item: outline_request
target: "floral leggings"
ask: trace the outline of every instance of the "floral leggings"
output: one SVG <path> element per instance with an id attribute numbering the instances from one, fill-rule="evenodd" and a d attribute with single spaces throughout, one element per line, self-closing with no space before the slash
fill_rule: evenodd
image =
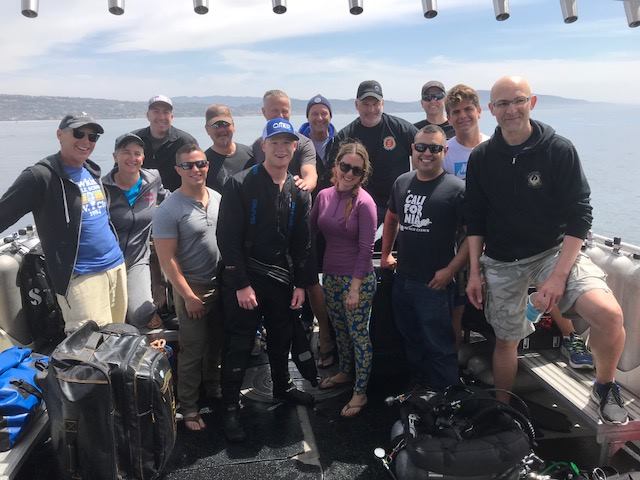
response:
<path id="1" fill-rule="evenodd" d="M 329 317 L 335 330 L 338 350 L 340 371 L 351 376 L 355 372 L 354 394 L 365 394 L 371 370 L 372 358 L 372 346 L 369 334 L 369 323 L 373 298 L 376 288 L 376 277 L 372 271 L 363 280 L 360 290 L 360 300 L 358 306 L 352 310 L 346 310 L 345 301 L 351 282 L 352 276 L 323 274 L 323 285 Z"/>

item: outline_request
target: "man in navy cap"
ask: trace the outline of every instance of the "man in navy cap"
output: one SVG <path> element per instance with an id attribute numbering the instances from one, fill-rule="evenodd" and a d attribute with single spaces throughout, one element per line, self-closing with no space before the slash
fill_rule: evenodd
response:
<path id="1" fill-rule="evenodd" d="M 369 154 L 372 168 L 372 173 L 365 188 L 372 196 L 376 204 L 379 224 L 383 222 L 392 186 L 398 176 L 410 170 L 411 145 L 418 129 L 406 120 L 383 113 L 384 103 L 382 88 L 379 82 L 372 80 L 362 81 L 357 90 L 355 105 L 359 115 L 355 120 L 338 132 L 333 140 L 329 155 L 330 165 L 333 165 L 341 142 L 348 138 L 357 139 L 364 144 Z"/>
<path id="2" fill-rule="evenodd" d="M 99 166 L 88 159 L 104 129 L 92 118 L 84 112 L 79 114 L 68 114 L 61 121 L 57 130 L 60 151 L 25 169 L 0 200 L 0 231 L 12 225 L 28 212 L 33 214 L 49 272 L 65 322 L 65 331 L 69 333 L 91 319 L 102 325 L 124 322 L 127 305 L 126 273 L 123 256 L 108 216 L 107 204 L 101 182 Z"/>
<path id="3" fill-rule="evenodd" d="M 316 154 L 316 168 L 318 175 L 318 185 L 315 192 L 330 185 L 330 175 L 331 169 L 327 167 L 327 148 L 330 143 L 331 139 L 335 136 L 336 130 L 334 126 L 331 122 L 332 116 L 332 109 L 330 101 L 325 97 L 320 94 L 316 94 L 307 102 L 306 113 L 307 121 L 300 127 L 299 132 L 311 140 L 315 148 Z"/>
<path id="4" fill-rule="evenodd" d="M 313 403 L 313 396 L 296 388 L 289 377 L 288 358 L 292 340 L 295 311 L 303 305 L 308 279 L 307 264 L 310 247 L 308 220 L 311 202 L 309 193 L 296 187 L 294 177 L 288 170 L 299 138 L 289 121 L 283 118 L 274 118 L 267 122 L 262 145 L 265 161 L 233 176 L 225 184 L 217 227 L 218 244 L 225 266 L 222 276 L 225 340 L 222 371 L 222 394 L 226 410 L 223 426 L 226 437 L 231 441 L 244 441 L 245 434 L 238 417 L 239 394 L 257 328 L 262 316 L 267 330 L 267 350 L 270 364 L 274 398 L 290 403 L 309 405 Z"/>

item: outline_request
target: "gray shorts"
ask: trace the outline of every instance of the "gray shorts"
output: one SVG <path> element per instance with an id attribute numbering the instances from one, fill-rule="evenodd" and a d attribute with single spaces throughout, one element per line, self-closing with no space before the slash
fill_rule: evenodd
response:
<path id="1" fill-rule="evenodd" d="M 560 253 L 560 248 L 554 248 L 531 257 L 513 262 L 502 262 L 482 255 L 480 261 L 485 279 L 485 303 L 484 308 L 487 321 L 492 325 L 497 338 L 504 340 L 521 340 L 534 331 L 534 325 L 526 319 L 524 314 L 529 286 L 541 285 L 551 275 Z M 578 298 L 589 290 L 600 289 L 610 292 L 605 280 L 607 275 L 583 253 L 579 253 L 568 277 L 564 294 L 557 305 L 562 313 L 571 309 Z"/>

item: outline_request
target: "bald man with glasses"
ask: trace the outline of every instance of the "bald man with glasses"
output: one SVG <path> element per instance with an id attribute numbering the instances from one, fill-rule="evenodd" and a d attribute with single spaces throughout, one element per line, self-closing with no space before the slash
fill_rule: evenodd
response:
<path id="1" fill-rule="evenodd" d="M 561 312 L 574 311 L 590 324 L 590 344 L 597 369 L 591 396 L 597 402 L 600 416 L 605 423 L 622 425 L 628 423 L 628 416 L 621 399 L 619 388 L 614 379 L 617 364 L 624 348 L 625 334 L 621 309 L 605 281 L 605 275 L 580 249 L 591 226 L 590 188 L 581 166 L 577 151 L 570 141 L 556 134 L 550 126 L 529 117 L 537 102 L 526 79 L 514 76 L 501 78 L 492 86 L 489 107 L 498 124 L 492 137 L 474 149 L 469 158 L 466 181 L 466 212 L 470 265 L 467 293 L 471 304 L 483 309 L 496 334 L 496 343 L 493 356 L 493 371 L 498 399 L 508 402 L 508 394 L 503 392 L 512 388 L 518 367 L 517 350 L 519 341 L 534 331 L 534 325 L 524 317 L 528 286 L 537 287 L 536 308 L 540 311 L 548 311 L 557 306 Z"/>

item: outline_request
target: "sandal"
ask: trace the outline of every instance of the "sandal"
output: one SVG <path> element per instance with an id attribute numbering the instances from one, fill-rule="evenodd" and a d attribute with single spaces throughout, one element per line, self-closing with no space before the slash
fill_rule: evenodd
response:
<path id="1" fill-rule="evenodd" d="M 344 406 L 340 414 L 342 417 L 346 417 L 348 418 L 357 416 L 361 411 L 368 403 L 366 397 L 363 403 L 357 404 L 351 403 L 353 399 L 348 403 Z"/>
<path id="2" fill-rule="evenodd" d="M 319 359 L 317 363 L 317 367 L 321 369 L 326 369 L 332 367 L 336 363 L 337 355 L 337 349 L 335 345 L 329 351 L 325 352 L 319 351 Z"/>
<path id="3" fill-rule="evenodd" d="M 192 413 L 194 414 L 185 415 L 183 419 L 184 423 L 186 429 L 193 432 L 201 431 L 206 429 L 206 425 L 199 413 Z"/>
<path id="4" fill-rule="evenodd" d="M 353 379 L 349 378 L 348 380 L 342 381 L 337 381 L 335 377 L 339 374 L 337 374 L 332 376 L 323 378 L 320 382 L 318 386 L 319 389 L 330 389 L 338 387 L 344 385 L 353 383 Z"/>

